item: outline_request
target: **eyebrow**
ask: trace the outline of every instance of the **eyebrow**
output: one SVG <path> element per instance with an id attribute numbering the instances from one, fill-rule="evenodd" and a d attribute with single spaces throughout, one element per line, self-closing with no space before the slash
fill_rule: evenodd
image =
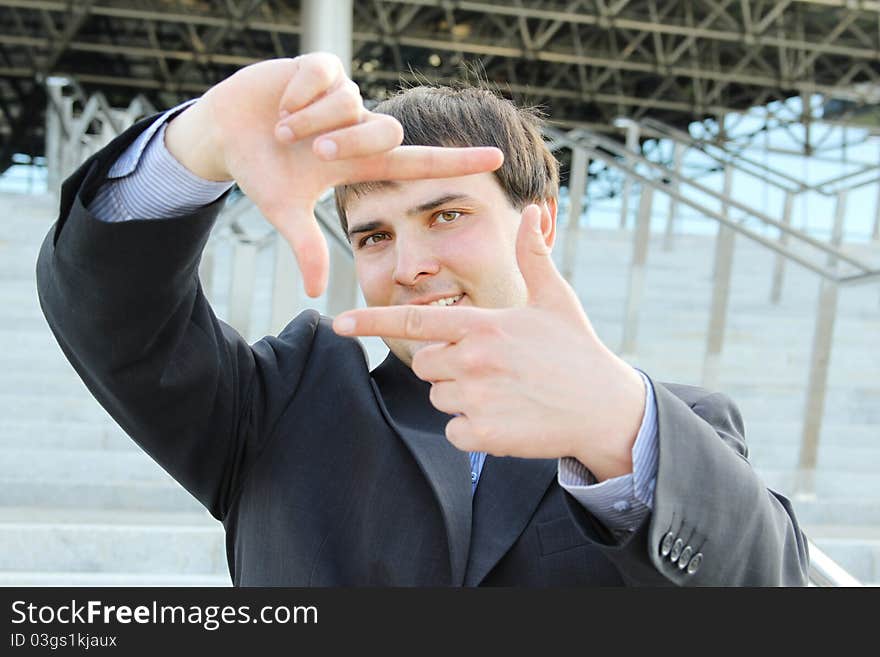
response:
<path id="1" fill-rule="evenodd" d="M 475 202 L 472 197 L 462 194 L 451 193 L 442 195 L 407 210 L 405 214 L 408 216 L 414 216 L 419 215 L 443 205 L 455 201 L 462 201 Z M 378 220 L 373 220 L 358 225 L 350 229 L 348 233 L 349 238 L 359 233 L 370 232 L 385 226 L 385 222 Z"/>

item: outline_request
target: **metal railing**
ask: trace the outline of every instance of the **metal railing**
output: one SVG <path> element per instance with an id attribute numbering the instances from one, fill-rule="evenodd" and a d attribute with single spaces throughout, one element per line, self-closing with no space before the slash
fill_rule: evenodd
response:
<path id="1" fill-rule="evenodd" d="M 820 587 L 861 587 L 862 583 L 815 545 L 812 541 L 808 541 L 808 546 L 810 558 L 809 575 L 810 585 Z"/>
<path id="2" fill-rule="evenodd" d="M 600 160 L 606 167 L 623 172 L 627 179 L 641 183 L 641 193 L 634 238 L 620 352 L 627 358 L 635 355 L 639 312 L 642 300 L 654 192 L 661 192 L 719 224 L 715 254 L 713 290 L 703 369 L 702 385 L 710 389 L 716 387 L 726 325 L 735 235 L 740 235 L 819 276 L 820 286 L 795 490 L 800 497 L 814 497 L 816 469 L 839 287 L 880 282 L 880 270 L 840 249 L 846 192 L 839 192 L 832 242 L 828 244 L 792 227 L 789 221 L 781 221 L 731 196 L 733 167 L 725 167 L 724 191 L 719 192 L 660 163 L 651 160 L 610 138 L 581 129 L 565 132 L 547 127 L 545 133 L 551 149 L 568 148 L 572 149 L 572 180 L 582 181 L 584 176 L 573 167 L 583 168 L 591 160 Z M 574 245 L 579 228 L 580 204 L 571 205 L 562 268 L 564 274 L 572 270 L 576 254 Z M 778 230 L 786 238 L 775 241 L 744 225 L 743 219 L 732 219 L 729 211 L 734 208 L 747 217 Z M 721 202 L 722 210 L 716 210 L 684 193 L 682 188 L 688 188 Z M 570 197 L 577 200 L 582 196 L 583 188 L 571 187 Z M 812 251 L 810 256 L 802 255 L 801 250 Z"/>
<path id="3" fill-rule="evenodd" d="M 46 147 L 47 185 L 50 190 L 59 188 L 62 181 L 76 169 L 83 161 L 106 145 L 138 119 L 156 113 L 155 109 L 146 97 L 139 95 L 135 96 L 126 108 L 113 108 L 102 93 L 86 94 L 75 80 L 50 77 L 45 82 L 48 101 L 46 116 Z"/>
<path id="4" fill-rule="evenodd" d="M 836 199 L 839 213 L 843 215 L 847 194 L 867 185 L 874 185 L 878 187 L 871 237 L 875 241 L 880 240 L 880 171 L 880 165 L 864 165 L 857 170 L 810 185 L 785 171 L 747 157 L 740 151 L 729 149 L 715 142 L 696 138 L 685 132 L 654 119 L 647 118 L 637 122 L 629 121 L 625 123 L 628 137 L 632 134 L 637 139 L 640 133 L 671 141 L 674 147 L 673 170 L 680 176 L 684 152 L 689 150 L 698 152 L 726 170 L 731 169 L 749 176 L 782 192 L 785 198 L 782 222 L 790 226 L 793 204 L 796 197 L 808 191 Z M 777 258 L 774 272 L 771 302 L 778 303 L 780 299 L 784 259 Z M 672 202 L 665 232 L 664 248 L 670 250 L 676 217 L 677 201 Z M 780 240 L 785 243 L 788 234 L 783 233 Z"/>

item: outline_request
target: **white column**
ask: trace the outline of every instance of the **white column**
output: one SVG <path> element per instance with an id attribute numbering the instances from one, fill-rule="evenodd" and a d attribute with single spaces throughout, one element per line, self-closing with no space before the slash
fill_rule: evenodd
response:
<path id="1" fill-rule="evenodd" d="M 580 217 L 583 211 L 583 198 L 587 190 L 587 182 L 589 163 L 586 151 L 579 147 L 573 147 L 572 152 L 572 159 L 569 182 L 569 208 L 563 253 L 562 272 L 564 277 L 570 284 L 574 284 L 577 249 L 580 235 L 579 226 Z"/>
<path id="2" fill-rule="evenodd" d="M 353 0 L 301 0 L 301 53 L 318 51 L 335 53 L 342 61 L 346 71 L 350 75 L 352 52 Z M 302 288 L 301 275 L 290 247 L 284 238 L 278 233 L 275 245 L 275 265 L 271 320 L 271 332 L 280 331 L 305 305 L 306 299 Z M 349 277 L 334 274 L 334 270 L 352 267 L 350 258 L 339 256 L 337 250 L 330 248 L 331 275 L 327 293 L 332 306 L 340 306 L 339 298 L 347 299 L 352 296 L 350 285 L 336 291 L 335 286 L 337 281 L 344 283 Z M 353 301 L 348 307 L 355 306 Z"/>
<path id="3" fill-rule="evenodd" d="M 639 153 L 640 126 L 630 119 L 622 119 L 615 122 L 615 126 L 626 126 L 626 146 L 629 151 L 635 153 Z M 626 228 L 629 211 L 629 202 L 632 191 L 633 180 L 627 173 L 626 175 L 623 188 L 620 221 L 620 229 Z"/>

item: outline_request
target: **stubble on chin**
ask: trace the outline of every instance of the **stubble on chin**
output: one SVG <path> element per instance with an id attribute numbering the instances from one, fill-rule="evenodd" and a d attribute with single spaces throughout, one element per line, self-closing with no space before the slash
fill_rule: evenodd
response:
<path id="1" fill-rule="evenodd" d="M 430 345 L 439 344 L 446 344 L 446 343 L 435 341 L 426 341 L 398 340 L 390 343 L 386 340 L 386 344 L 399 360 L 411 368 L 414 355 L 422 349 Z"/>

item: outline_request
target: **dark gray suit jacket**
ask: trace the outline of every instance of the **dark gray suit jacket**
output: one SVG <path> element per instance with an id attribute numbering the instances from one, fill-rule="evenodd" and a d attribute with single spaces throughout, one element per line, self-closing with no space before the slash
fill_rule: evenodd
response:
<path id="1" fill-rule="evenodd" d="M 299 315 L 279 335 L 248 345 L 234 330 L 216 318 L 201 290 L 197 265 L 222 201 L 184 218 L 106 223 L 95 219 L 86 209 L 116 158 L 150 120 L 136 125 L 83 165 L 63 186 L 59 220 L 47 236 L 36 267 L 41 305 L 60 346 L 93 394 L 133 439 L 222 522 L 226 530 L 228 562 L 234 584 L 245 586 L 402 586 L 801 585 L 806 583 L 807 549 L 788 500 L 765 488 L 748 463 L 740 414 L 728 398 L 698 388 L 654 382 L 658 416 L 659 464 L 653 513 L 633 534 L 619 541 L 556 483 L 557 460 L 488 457 L 472 500 L 468 457 L 444 439 L 446 416 L 428 403 L 428 385 L 392 355 L 371 373 L 359 342 L 335 335 L 327 319 L 310 310 Z M 666 555 L 677 540 L 700 558 L 694 571 Z"/>

